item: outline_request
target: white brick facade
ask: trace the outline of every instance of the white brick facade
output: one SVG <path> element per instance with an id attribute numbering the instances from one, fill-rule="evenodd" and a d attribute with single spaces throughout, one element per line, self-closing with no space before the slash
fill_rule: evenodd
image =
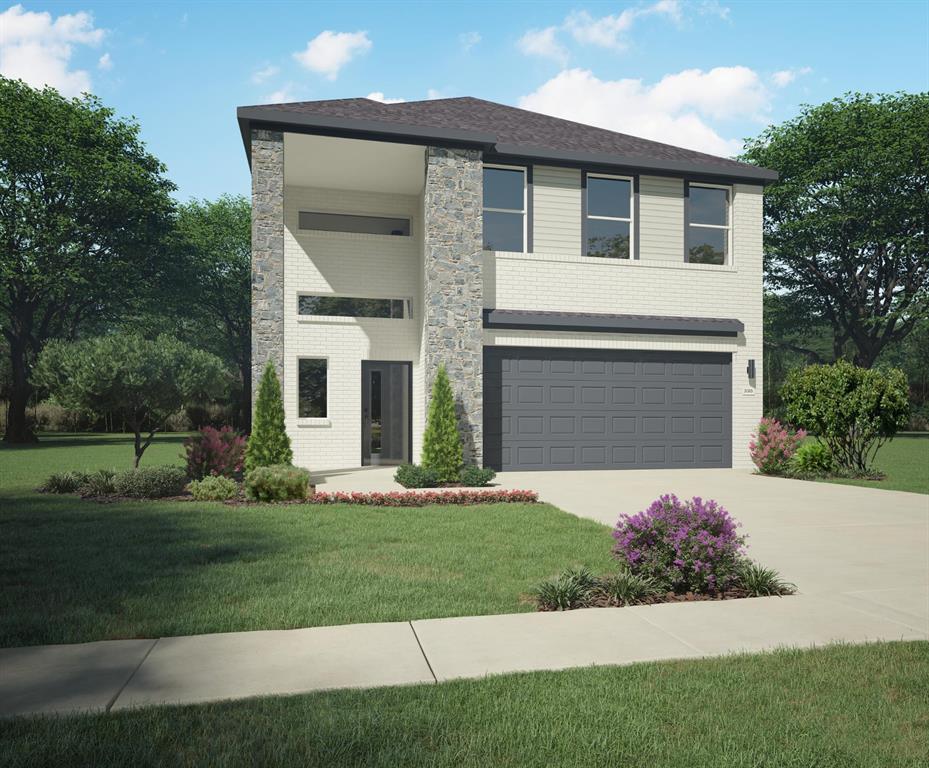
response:
<path id="1" fill-rule="evenodd" d="M 423 327 L 423 196 L 286 186 L 284 193 L 284 377 L 285 411 L 296 464 L 319 470 L 358 466 L 361 462 L 361 360 L 392 360 L 412 362 L 412 437 L 414 462 L 418 460 L 425 417 Z M 580 172 L 573 169 L 534 168 L 534 254 L 486 253 L 484 257 L 483 306 L 500 309 L 737 318 L 746 330 L 736 338 L 666 335 L 484 330 L 484 345 L 581 347 L 732 352 L 733 465 L 748 466 L 747 442 L 762 413 L 762 187 L 736 184 L 732 204 L 732 263 L 724 267 L 684 263 L 684 180 L 643 176 L 639 180 L 639 261 L 619 261 L 580 257 Z M 300 292 L 362 297 L 411 299 L 412 319 L 300 318 L 296 311 Z M 299 210 L 411 217 L 411 237 L 384 236 L 298 230 Z M 297 419 L 296 368 L 299 357 L 325 358 L 328 363 L 328 400 L 326 420 Z M 755 359 L 756 379 L 749 383 L 745 372 L 748 359 Z"/>

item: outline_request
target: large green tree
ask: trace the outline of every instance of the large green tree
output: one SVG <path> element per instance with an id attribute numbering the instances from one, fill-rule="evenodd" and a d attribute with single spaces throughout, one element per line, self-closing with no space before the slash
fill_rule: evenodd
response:
<path id="1" fill-rule="evenodd" d="M 832 330 L 834 360 L 844 355 L 850 346 L 855 363 L 870 368 L 885 347 L 903 341 L 929 309 L 929 93 L 880 95 L 851 94 L 818 106 L 806 106 L 794 120 L 768 128 L 762 135 L 746 144 L 744 160 L 778 170 L 780 178 L 766 190 L 764 208 L 766 281 L 770 287 L 790 297 L 794 307 L 805 308 L 812 322 L 825 321 Z"/>
<path id="2" fill-rule="evenodd" d="M 171 225 L 173 184 L 164 177 L 165 167 L 143 147 L 137 122 L 119 118 L 91 95 L 67 100 L 52 88 L 36 90 L 17 80 L 0 79 L 0 327 L 9 347 L 10 375 L 6 441 L 23 442 L 33 439 L 26 420 L 26 406 L 31 395 L 30 370 L 48 340 L 55 338 L 73 339 L 89 325 L 101 326 L 115 319 L 143 293 L 161 285 L 164 255 L 163 240 Z"/>
<path id="3" fill-rule="evenodd" d="M 33 371 L 34 383 L 48 391 L 56 402 L 66 408 L 97 413 L 109 412 L 121 417 L 134 433 L 135 466 L 139 465 L 143 453 L 169 416 L 187 405 L 209 401 L 222 393 L 227 375 L 221 360 L 215 356 L 166 335 L 150 340 L 136 333 L 119 333 L 72 342 L 54 340 L 48 343 L 40 355 Z"/>

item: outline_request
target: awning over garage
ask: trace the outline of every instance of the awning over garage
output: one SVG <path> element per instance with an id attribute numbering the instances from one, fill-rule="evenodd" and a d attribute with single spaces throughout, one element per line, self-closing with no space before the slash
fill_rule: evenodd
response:
<path id="1" fill-rule="evenodd" d="M 494 309 L 484 309 L 483 326 L 489 329 L 522 329 L 563 331 L 654 333 L 714 336 L 736 336 L 744 330 L 744 325 L 740 320 L 729 318 L 703 318 L 647 315 L 583 313 Z"/>

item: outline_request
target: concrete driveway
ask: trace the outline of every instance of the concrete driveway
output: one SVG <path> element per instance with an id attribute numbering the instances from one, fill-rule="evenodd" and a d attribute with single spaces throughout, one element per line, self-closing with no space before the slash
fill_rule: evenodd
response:
<path id="1" fill-rule="evenodd" d="M 784 578 L 796 584 L 801 593 L 827 595 L 841 602 L 853 601 L 857 608 L 867 607 L 882 617 L 897 620 L 926 632 L 929 628 L 929 495 L 759 476 L 748 470 L 702 469 L 698 470 L 628 470 L 500 473 L 495 484 L 501 487 L 538 490 L 540 498 L 568 512 L 613 526 L 621 514 L 638 512 L 664 492 L 688 498 L 695 495 L 717 500 L 743 525 L 751 558 L 778 570 Z M 393 468 L 379 467 L 329 473 L 316 479 L 320 490 L 384 491 L 401 489 L 392 480 Z"/>

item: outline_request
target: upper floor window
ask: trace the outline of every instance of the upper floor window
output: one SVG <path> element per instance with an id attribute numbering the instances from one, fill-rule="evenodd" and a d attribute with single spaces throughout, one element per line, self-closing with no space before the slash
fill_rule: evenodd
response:
<path id="1" fill-rule="evenodd" d="M 633 207 L 632 203 L 633 187 L 632 179 L 602 175 L 586 174 L 586 213 L 584 241 L 584 255 L 592 257 L 630 259 L 632 251 L 631 246 Z"/>
<path id="2" fill-rule="evenodd" d="M 688 184 L 688 215 L 686 234 L 686 260 L 693 263 L 724 265 L 728 262 L 730 243 L 730 188 L 712 185 Z"/>
<path id="3" fill-rule="evenodd" d="M 526 182 L 526 169 L 522 168 L 495 166 L 485 166 L 483 172 L 483 246 L 485 250 L 524 252 L 526 239 L 526 213 L 527 205 Z"/>
<path id="4" fill-rule="evenodd" d="M 312 230 L 400 236 L 410 236 L 410 218 L 390 217 L 299 211 L 298 224 L 300 230 Z"/>
<path id="5" fill-rule="evenodd" d="M 410 316 L 408 300 L 398 299 L 347 297 L 324 295 L 299 295 L 298 300 L 298 314 L 302 315 L 402 319 Z"/>

